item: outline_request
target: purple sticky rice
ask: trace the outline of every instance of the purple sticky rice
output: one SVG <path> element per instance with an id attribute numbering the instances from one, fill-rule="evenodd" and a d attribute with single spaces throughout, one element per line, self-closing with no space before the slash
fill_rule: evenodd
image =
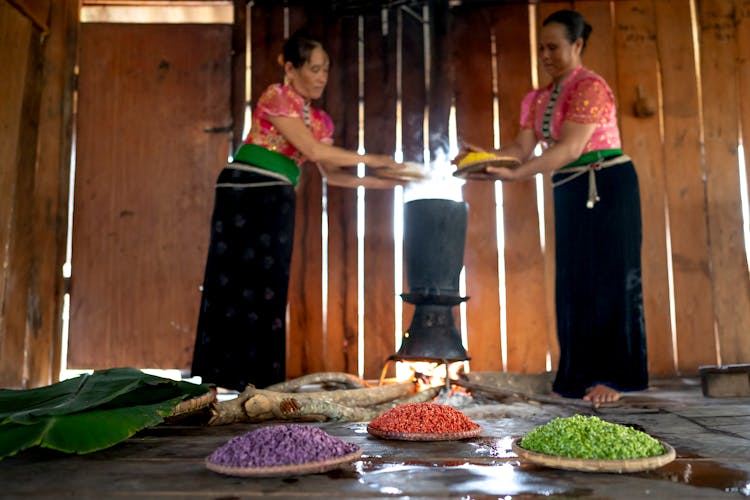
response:
<path id="1" fill-rule="evenodd" d="M 233 438 L 210 455 L 209 461 L 218 465 L 247 468 L 279 466 L 324 461 L 353 453 L 359 449 L 357 445 L 345 442 L 328 434 L 319 428 L 307 425 L 292 424 L 265 427 Z"/>

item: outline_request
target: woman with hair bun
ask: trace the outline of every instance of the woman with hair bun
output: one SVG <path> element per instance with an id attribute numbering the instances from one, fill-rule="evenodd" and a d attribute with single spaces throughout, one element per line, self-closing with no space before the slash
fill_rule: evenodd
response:
<path id="1" fill-rule="evenodd" d="M 280 60 L 284 69 L 285 83 L 269 85 L 257 101 L 253 114 L 251 129 L 244 143 L 218 177 L 191 374 L 201 376 L 204 381 L 227 389 L 242 390 L 249 384 L 264 387 L 285 380 L 287 294 L 294 233 L 295 191 L 301 169 L 316 165 L 328 184 L 348 187 L 391 188 L 401 182 L 373 176 L 361 178 L 343 168 L 363 163 L 372 168 L 404 168 L 390 156 L 379 154 L 361 154 L 333 146 L 333 122 L 325 112 L 312 106 L 311 101 L 320 98 L 327 84 L 330 62 L 327 54 L 319 40 L 301 31 L 286 40 Z"/>
<path id="2" fill-rule="evenodd" d="M 539 38 L 539 58 L 552 81 L 547 87 L 530 92 L 522 101 L 520 131 L 513 143 L 502 149 L 502 155 L 516 157 L 521 163 L 517 168 L 487 167 L 486 172 L 477 174 L 476 179 L 492 178 L 507 181 L 529 178 L 539 173 L 551 173 L 554 190 L 556 261 L 556 309 L 560 359 L 553 390 L 559 395 L 589 400 L 597 404 L 619 400 L 620 392 L 646 389 L 648 384 L 646 344 L 641 279 L 641 247 L 642 229 L 638 180 L 632 161 L 622 151 L 613 92 L 603 78 L 582 65 L 582 54 L 592 29 L 579 12 L 561 9 L 544 19 Z M 533 157 L 536 144 L 542 144 L 543 154 Z M 457 162 L 474 148 L 468 147 L 456 158 Z"/>

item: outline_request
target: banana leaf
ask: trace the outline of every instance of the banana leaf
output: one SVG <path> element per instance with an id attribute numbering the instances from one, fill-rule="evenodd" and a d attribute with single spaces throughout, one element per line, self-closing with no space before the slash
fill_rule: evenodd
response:
<path id="1" fill-rule="evenodd" d="M 115 368 L 108 370 L 102 370 L 40 388 L 25 390 L 0 390 L 0 458 L 13 455 L 24 449 L 36 446 L 53 449 L 68 453 L 88 453 L 110 447 L 128 438 L 146 427 L 158 425 L 182 400 L 203 395 L 210 390 L 209 386 L 171 380 L 147 374 L 131 368 Z"/>

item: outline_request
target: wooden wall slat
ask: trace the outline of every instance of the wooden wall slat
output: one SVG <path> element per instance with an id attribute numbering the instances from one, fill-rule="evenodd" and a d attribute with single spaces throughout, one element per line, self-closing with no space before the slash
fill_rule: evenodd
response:
<path id="1" fill-rule="evenodd" d="M 104 368 L 115 366 L 188 368 L 190 364 L 207 249 L 209 223 L 216 176 L 226 162 L 227 135 L 206 133 L 205 129 L 230 122 L 231 27 L 220 25 L 166 25 L 82 24 L 81 29 L 75 208 L 73 216 L 73 248 L 69 358 L 69 368 Z"/>
<path id="2" fill-rule="evenodd" d="M 39 31 L 25 16 L 4 2 L 0 7 L 0 25 L 3 33 L 0 37 L 3 50 L 14 70 L 5 80 L 0 89 L 8 108 L 0 113 L 0 124 L 4 132 L 0 145 L 0 151 L 7 162 L 0 175 L 3 198 L 0 214 L 2 253 L 2 289 L 0 293 L 2 312 L 0 319 L 0 359 L 18 361 L 0 364 L 0 381 L 11 387 L 22 388 L 28 385 L 28 376 L 25 364 L 25 355 L 27 351 L 27 326 L 28 290 L 32 262 L 31 245 L 34 176 L 37 130 L 35 125 L 39 111 L 40 83 L 40 48 L 37 42 Z"/>
<path id="3" fill-rule="evenodd" d="M 559 361 L 559 345 L 557 335 L 556 297 L 555 288 L 556 280 L 555 276 L 556 268 L 555 243 L 555 219 L 553 193 L 551 174 L 545 175 L 543 188 L 544 194 L 545 249 L 544 254 L 546 297 L 547 308 L 546 313 L 548 328 L 548 345 L 550 354 L 551 370 L 556 371 Z M 572 8 L 572 2 L 546 2 L 535 5 L 537 26 L 536 24 L 537 36 L 545 18 L 556 10 Z M 545 72 L 539 61 L 537 67 L 539 86 L 542 87 L 549 84 L 551 78 Z"/>
<path id="4" fill-rule="evenodd" d="M 281 53 L 284 39 L 284 11 L 283 6 L 264 6 L 252 6 L 250 15 L 252 24 L 251 35 L 251 105 L 255 104 L 264 90 L 272 83 L 279 83 L 283 81 L 283 69 L 278 63 L 278 57 Z"/>
<path id="5" fill-rule="evenodd" d="M 294 244 L 290 272 L 289 295 L 289 315 L 287 335 L 287 362 L 286 373 L 289 378 L 294 378 L 310 373 L 323 371 L 324 364 L 323 291 L 322 277 L 323 251 L 321 235 L 322 231 L 322 177 L 315 164 L 308 162 L 301 167 L 300 180 L 296 190 L 296 206 Z M 309 14 L 300 7 L 290 7 L 289 12 L 289 28 L 290 34 L 305 26 Z M 282 6 L 275 6 L 271 9 L 280 10 Z M 319 107 L 320 102 L 313 102 L 313 106 Z M 312 24 L 321 27 L 322 22 Z M 314 36 L 322 36 L 318 32 Z"/>
<path id="6" fill-rule="evenodd" d="M 656 18 L 658 55 L 660 63 L 663 103 L 664 152 L 665 184 L 669 217 L 674 287 L 675 318 L 678 373 L 695 373 L 697 366 L 716 364 L 716 345 L 713 333 L 713 307 L 711 292 L 708 240 L 705 212 L 706 202 L 703 180 L 703 167 L 701 156 L 700 120 L 697 78 L 694 55 L 690 1 L 654 2 L 654 13 Z"/>
<path id="7" fill-rule="evenodd" d="M 482 181 L 469 181 L 463 186 L 464 200 L 469 204 L 465 258 L 465 270 L 467 294 L 470 298 L 466 303 L 468 347 L 468 353 L 471 357 L 470 367 L 474 371 L 503 370 L 502 357 L 496 216 L 495 187 L 494 183 Z M 454 67 L 456 118 L 459 139 L 489 149 L 493 147 L 492 81 L 491 68 L 491 44 L 489 19 L 483 9 L 455 8 L 452 23 L 452 36 L 453 40 L 451 58 Z"/>
<path id="8" fill-rule="evenodd" d="M 546 312 L 546 297 L 544 263 L 539 230 L 539 218 L 536 196 L 536 179 L 532 179 L 502 184 L 505 252 L 505 271 L 507 338 L 507 370 L 519 373 L 536 373 L 545 371 L 548 348 L 548 331 L 546 314 L 540 314 L 540 309 Z M 491 9 L 497 52 L 500 146 L 507 145 L 513 141 L 519 130 L 520 103 L 531 86 L 531 68 L 527 45 L 518 42 L 529 39 L 529 11 L 526 5 L 513 4 Z"/>
<path id="9" fill-rule="evenodd" d="M 746 341 L 750 328 L 750 287 L 744 244 L 738 170 L 738 122 L 737 49 L 738 42 L 736 21 L 737 3 L 733 0 L 702 0 L 698 6 L 701 32 L 701 64 L 706 170 L 706 187 L 708 202 L 708 217 L 714 305 L 721 359 L 723 363 L 747 362 L 750 358 L 750 342 Z"/>
<path id="10" fill-rule="evenodd" d="M 326 189 L 328 221 L 328 301 L 324 363 L 326 371 L 341 371 L 358 375 L 358 281 L 357 199 L 356 190 L 328 185 Z M 342 19 L 327 32 L 326 45 L 332 64 L 328 85 L 324 97 L 324 107 L 333 119 L 335 126 L 334 144 L 356 151 L 358 138 L 358 73 L 358 22 L 356 17 L 347 17 Z"/>
<path id="11" fill-rule="evenodd" d="M 246 95 L 247 63 L 248 56 L 247 49 L 248 36 L 247 29 L 248 21 L 247 16 L 249 8 L 243 2 L 234 2 L 234 9 L 235 22 L 232 31 L 232 72 L 231 101 L 232 127 L 230 148 L 233 153 L 243 143 L 244 119 L 249 96 Z"/>
<path id="12" fill-rule="evenodd" d="M 367 190 L 365 196 L 364 273 L 364 377 L 369 378 L 379 378 L 386 358 L 395 352 L 394 244 L 393 237 L 394 190 Z M 365 34 L 364 60 L 365 98 L 365 118 L 364 123 L 365 151 L 392 155 L 395 149 L 396 97 L 396 25 L 394 13 L 389 11 L 387 24 L 388 30 L 387 35 L 381 32 L 382 23 L 380 14 L 364 16 Z"/>
<path id="13" fill-rule="evenodd" d="M 635 116 L 633 109 L 640 88 L 643 95 L 657 103 L 659 93 L 658 66 L 653 2 L 646 0 L 633 1 L 619 1 L 615 3 L 616 46 L 618 77 L 616 84 L 620 98 L 619 113 L 622 137 L 625 150 L 633 159 L 639 178 L 643 228 L 642 264 L 643 278 L 643 292 L 649 365 L 649 373 L 654 374 L 673 373 L 675 369 L 672 346 L 669 289 L 667 269 L 664 166 L 658 114 L 646 117 Z"/>
<path id="14" fill-rule="evenodd" d="M 324 359 L 324 345 L 322 288 L 322 241 L 321 237 L 322 209 L 322 178 L 314 164 L 306 163 L 303 167 L 297 188 L 294 242 L 291 265 L 288 297 L 289 305 L 289 317 L 287 327 L 287 377 L 294 378 L 309 373 L 323 371 Z"/>
<path id="15" fill-rule="evenodd" d="M 740 119 L 742 126 L 742 140 L 744 152 L 744 162 L 746 171 L 750 171 L 750 0 L 738 0 L 737 9 L 737 44 L 738 56 L 737 60 L 738 68 L 738 98 L 740 105 Z M 747 181 L 746 192 L 750 194 L 750 174 L 746 178 Z"/>
<path id="16" fill-rule="evenodd" d="M 612 85 L 617 81 L 617 60 L 615 56 L 615 34 L 613 28 L 611 2 L 596 0 L 576 0 L 575 5 L 575 10 L 581 13 L 592 27 L 592 31 L 583 54 L 583 64 L 603 77 L 611 86 L 616 99 L 619 103 L 616 85 Z"/>
<path id="17" fill-rule="evenodd" d="M 451 24 L 453 17 L 449 8 L 449 0 L 428 0 L 429 10 L 429 29 L 430 39 L 429 43 L 431 55 L 429 73 L 429 91 L 427 96 L 429 111 L 428 137 L 430 156 L 433 160 L 441 155 L 448 156 L 448 145 L 449 117 L 454 88 L 454 74 L 451 67 L 452 62 L 450 56 L 453 52 L 452 45 L 453 41 Z"/>
<path id="18" fill-rule="evenodd" d="M 402 144 L 404 161 L 424 162 L 424 150 L 425 144 L 424 129 L 425 107 L 427 103 L 427 94 L 425 84 L 425 77 L 424 27 L 421 20 L 403 10 L 399 10 L 402 21 L 402 81 L 401 85 L 402 119 Z M 402 308 L 402 331 L 406 331 L 412 321 L 415 309 L 414 305 L 400 299 L 396 300 L 401 300 Z M 403 265 L 402 288 L 403 292 L 409 292 L 409 287 L 406 279 L 407 265 L 402 246 L 402 259 Z M 410 189 L 407 185 L 403 191 L 406 197 L 409 193 Z M 454 308 L 454 314 L 459 315 L 459 308 Z M 421 10 L 417 10 L 413 13 L 422 16 Z"/>
<path id="19" fill-rule="evenodd" d="M 402 24 L 403 28 L 402 33 L 402 136 L 404 161 L 424 162 L 424 131 L 423 127 L 426 102 L 424 45 L 423 26 L 421 21 L 413 16 L 401 10 Z M 421 11 L 417 14 L 422 15 Z"/>
<path id="20" fill-rule="evenodd" d="M 53 383 L 59 379 L 61 356 L 62 268 L 65 258 L 65 239 L 67 231 L 69 176 L 69 164 L 72 136 L 72 116 L 73 68 L 77 35 L 78 1 L 58 1 L 51 4 L 49 33 L 44 46 L 41 102 L 37 151 L 43 152 L 37 156 L 33 202 L 33 261 L 29 292 L 28 332 L 27 339 L 28 387 L 37 387 Z"/>
<path id="21" fill-rule="evenodd" d="M 537 35 L 539 34 L 543 22 L 548 16 L 556 11 L 566 9 L 574 9 L 574 1 L 544 1 L 536 4 Z M 551 82 L 550 76 L 545 72 L 540 59 L 537 59 L 537 70 L 539 81 L 539 88 L 543 87 L 547 85 Z"/>
<path id="22" fill-rule="evenodd" d="M 45 33 L 50 31 L 50 17 L 51 0 L 9 0 L 9 3 L 20 12 L 30 19 L 38 30 Z"/>
<path id="23" fill-rule="evenodd" d="M 28 68 L 31 63 L 29 45 L 34 31 L 30 22 L 5 1 L 0 6 L 0 52 L 7 65 L 16 69 L 0 81 L 0 94 L 5 105 L 0 106 L 0 122 L 3 132 L 0 136 L 0 155 L 7 163 L 5 168 L 0 168 L 0 264 L 0 303 L 5 304 L 13 295 L 13 270 L 9 265 L 11 256 L 10 247 L 17 236 L 16 232 L 14 211 L 18 196 L 17 185 L 19 176 L 20 142 L 24 128 L 23 114 Z M 20 328 L 7 318 L 10 312 L 6 306 L 0 319 L 0 361 L 0 384 L 6 387 L 23 387 L 23 363 L 8 363 L 4 360 L 22 360 L 24 355 L 24 344 L 25 328 Z"/>

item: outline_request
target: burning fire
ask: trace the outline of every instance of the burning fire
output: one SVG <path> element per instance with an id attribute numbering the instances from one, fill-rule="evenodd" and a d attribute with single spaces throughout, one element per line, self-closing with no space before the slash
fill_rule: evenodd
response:
<path id="1" fill-rule="evenodd" d="M 446 379 L 450 380 L 454 380 L 458 379 L 460 374 L 468 371 L 468 361 L 460 361 L 447 364 L 438 362 L 426 361 L 417 361 L 413 362 L 401 361 L 396 363 L 396 381 L 403 382 L 416 378 L 419 391 L 432 387 L 446 386 Z"/>

